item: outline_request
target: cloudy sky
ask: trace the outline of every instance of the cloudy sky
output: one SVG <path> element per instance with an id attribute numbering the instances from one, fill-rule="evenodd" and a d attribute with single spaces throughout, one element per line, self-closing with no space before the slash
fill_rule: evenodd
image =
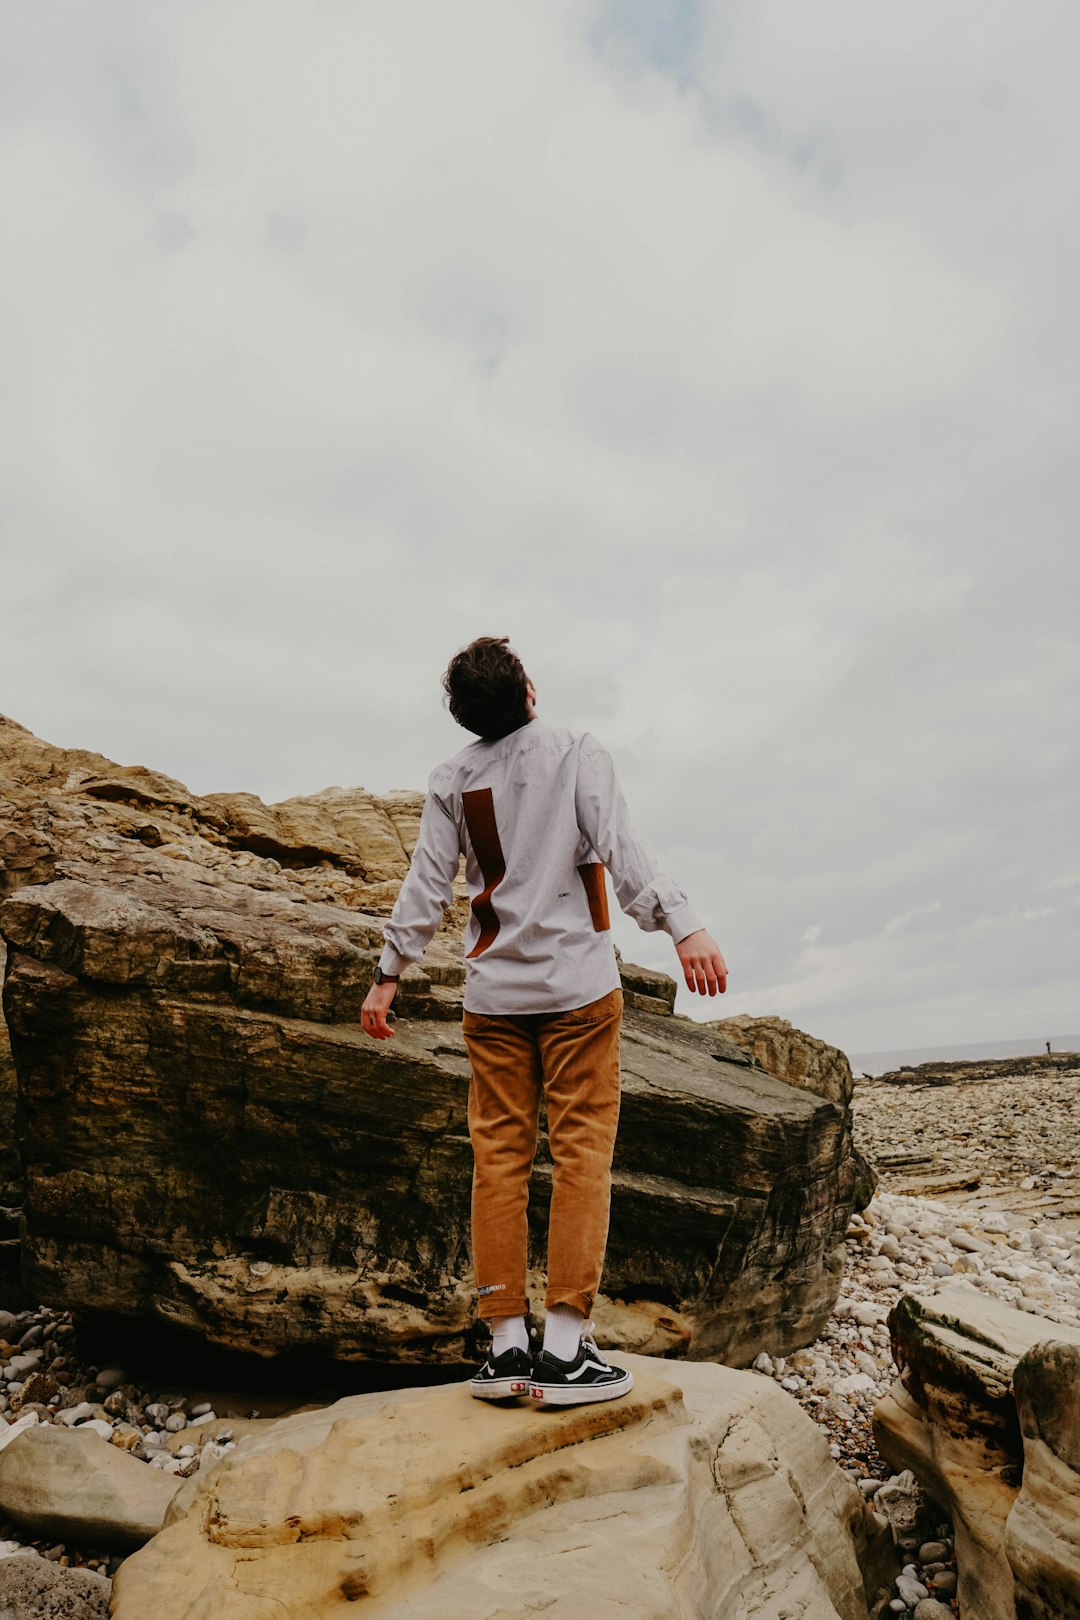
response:
<path id="1" fill-rule="evenodd" d="M 3 1 L 0 64 L 0 709 L 49 740 L 164 769 L 197 790 L 247 789 L 271 800 L 333 784 L 422 788 L 431 765 L 468 741 L 440 706 L 439 675 L 452 651 L 478 633 L 509 634 L 536 684 L 543 719 L 594 732 L 613 752 L 637 828 L 711 924 L 732 968 L 723 1012 L 776 1012 L 854 1051 L 1069 1033 L 1079 1028 L 1077 377 L 1080 372 L 1077 58 L 1080 14 L 1071 0 L 864 0 L 169 0 Z M 670 968 L 671 944 L 625 924 L 616 935 L 626 955 Z"/>

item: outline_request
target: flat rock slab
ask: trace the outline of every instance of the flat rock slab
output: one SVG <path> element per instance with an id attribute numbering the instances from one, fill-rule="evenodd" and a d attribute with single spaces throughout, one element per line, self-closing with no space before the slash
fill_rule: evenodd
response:
<path id="1" fill-rule="evenodd" d="M 39 1536 L 86 1545 L 126 1550 L 143 1544 L 160 1529 L 167 1509 L 178 1488 L 178 1479 L 139 1461 L 95 1432 L 42 1422 L 17 1437 L 0 1452 L 0 1512 Z"/>
<path id="2" fill-rule="evenodd" d="M 1019 1425 L 1012 1397 L 1012 1377 L 1018 1361 L 1033 1346 L 1050 1338 L 1080 1345 L 1080 1330 L 1016 1309 L 961 1282 L 946 1280 L 938 1288 L 918 1296 L 903 1295 L 889 1317 L 893 1353 L 904 1386 L 932 1420 L 957 1438 L 978 1436 L 1000 1445 L 1018 1459 L 1021 1452 Z"/>
<path id="3" fill-rule="evenodd" d="M 114 1582 L 113 1620 L 325 1620 L 363 1598 L 365 1614 L 431 1620 L 478 1613 L 520 1615 L 538 1608 L 562 1620 L 633 1614 L 637 1620 L 798 1614 L 806 1620 L 865 1620 L 867 1605 L 859 1560 L 880 1532 L 857 1490 L 831 1462 L 823 1435 L 773 1383 L 726 1367 L 658 1363 L 627 1355 L 636 1386 L 625 1400 L 550 1411 L 522 1403 L 476 1403 L 463 1385 L 349 1397 L 320 1412 L 289 1417 L 181 1487 L 161 1534 L 123 1564 Z"/>
<path id="4" fill-rule="evenodd" d="M 940 1173 L 934 1172 L 910 1176 L 894 1182 L 890 1190 L 898 1195 L 913 1197 L 945 1196 L 959 1192 L 976 1190 L 980 1185 L 980 1175 L 974 1172 L 954 1172 L 944 1169 Z"/>

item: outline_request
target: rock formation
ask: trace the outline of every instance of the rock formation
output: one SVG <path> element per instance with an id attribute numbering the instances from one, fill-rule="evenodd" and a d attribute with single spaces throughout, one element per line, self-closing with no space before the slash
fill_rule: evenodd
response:
<path id="1" fill-rule="evenodd" d="M 1013 1389 L 1023 1440 L 1023 1472 L 1021 1490 L 1005 1524 L 1005 1550 L 1013 1575 L 1018 1620 L 1060 1620 L 1080 1614 L 1080 1343 L 1056 1340 L 1036 1345 L 1022 1356 L 1013 1372 Z"/>
<path id="2" fill-rule="evenodd" d="M 848 1059 L 842 1052 L 823 1041 L 797 1030 L 783 1018 L 740 1016 L 711 1021 L 710 1026 L 726 1036 L 754 1057 L 763 1069 L 789 1084 L 809 1091 L 846 1109 L 850 1105 L 854 1090 L 854 1080 Z"/>
<path id="3" fill-rule="evenodd" d="M 875 1084 L 905 1087 L 929 1087 L 974 1084 L 998 1078 L 1024 1075 L 1039 1079 L 1075 1071 L 1080 1061 L 1080 1052 L 1053 1052 L 1003 1058 L 963 1060 L 936 1060 L 917 1065 L 908 1065 L 875 1077 Z"/>
<path id="4" fill-rule="evenodd" d="M 851 1107 L 855 1086 L 849 1060 L 840 1050 L 795 1028 L 783 1018 L 742 1016 L 713 1021 L 708 1026 L 744 1050 L 767 1072 L 791 1085 L 825 1098 L 843 1110 L 848 1127 L 845 1155 L 852 1179 L 853 1208 L 859 1212 L 869 1204 L 877 1184 L 876 1169 L 855 1146 L 851 1136 Z"/>
<path id="5" fill-rule="evenodd" d="M 114 1582 L 113 1620 L 330 1620 L 363 1598 L 365 1614 L 405 1620 L 492 1612 L 579 1617 L 619 1612 L 650 1620 L 801 1616 L 806 1620 L 866 1620 L 869 1599 L 879 1613 L 895 1566 L 887 1529 L 830 1459 L 822 1432 L 772 1382 L 726 1368 L 629 1358 L 636 1386 L 624 1401 L 547 1412 L 521 1405 L 480 1406 L 460 1385 L 349 1397 L 324 1410 L 285 1419 L 179 1489 L 160 1535 L 124 1562 Z"/>
<path id="6" fill-rule="evenodd" d="M 874 1433 L 880 1452 L 894 1467 L 911 1470 L 931 1497 L 951 1515 L 955 1532 L 960 1610 L 984 1620 L 1063 1620 L 1080 1612 L 1080 1482 L 1077 1478 L 1077 1376 L 1080 1369 L 1080 1331 L 1002 1304 L 963 1282 L 947 1282 L 923 1297 L 903 1296 L 889 1317 L 894 1359 L 902 1372 L 874 1413 Z"/>
<path id="7" fill-rule="evenodd" d="M 336 788 L 269 807 L 247 794 L 192 795 L 170 777 L 51 746 L 0 719 L 0 928 L 9 943 L 4 1005 L 20 1092 L 17 1129 L 26 1178 L 23 1273 L 32 1296 L 82 1314 L 154 1319 L 223 1345 L 267 1354 L 312 1347 L 342 1358 L 457 1362 L 470 1354 L 474 1314 L 467 1238 L 471 1159 L 465 1121 L 468 1069 L 460 1028 L 463 886 L 424 960 L 402 978 L 396 1039 L 373 1044 L 356 1022 L 418 825 L 421 796 Z M 721 1030 L 672 1016 L 674 985 L 664 976 L 624 964 L 623 1102 L 605 1285 L 595 1316 L 608 1343 L 632 1349 L 744 1361 L 813 1340 L 837 1295 L 856 1176 L 846 1101 L 771 1076 Z M 538 1297 L 550 1166 L 542 1147 L 534 1183 L 534 1298 Z"/>

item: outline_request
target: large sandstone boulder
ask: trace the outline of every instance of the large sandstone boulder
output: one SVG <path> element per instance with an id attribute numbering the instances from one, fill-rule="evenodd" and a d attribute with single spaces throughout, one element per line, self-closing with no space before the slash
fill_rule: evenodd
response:
<path id="1" fill-rule="evenodd" d="M 1080 1347 L 1080 1331 L 1012 1308 L 960 1281 L 948 1281 L 921 1297 L 903 1296 L 889 1317 L 893 1355 L 901 1374 L 874 1411 L 874 1436 L 880 1452 L 896 1469 L 910 1469 L 927 1492 L 953 1518 L 961 1611 L 984 1620 L 1019 1620 L 1076 1614 L 1080 1609 L 1036 1608 L 1014 1580 L 1014 1557 L 1028 1595 L 1043 1586 L 1055 1591 L 1075 1579 L 1080 1561 L 1060 1557 L 1069 1540 L 1080 1545 L 1080 1504 L 1067 1436 L 1075 1419 L 1076 1393 L 1065 1394 L 1077 1360 L 1067 1346 Z M 1029 1437 L 1023 1441 L 1013 1384 L 1019 1363 L 1031 1352 L 1033 1359 L 1020 1382 Z M 1013 1534 L 1010 1530 L 1030 1444 L 1036 1466 Z M 1041 1369 L 1056 1368 L 1047 1399 L 1039 1402 L 1034 1389 Z M 1033 1348 L 1052 1338 L 1054 1355 Z M 1052 1419 L 1046 1405 L 1061 1404 L 1061 1416 Z M 1062 1457 L 1044 1439 L 1051 1432 Z M 1053 1567 L 1047 1551 L 1056 1542 Z"/>
<path id="2" fill-rule="evenodd" d="M 471 1158 L 466 1125 L 468 1066 L 461 1034 L 461 917 L 453 908 L 424 959 L 401 980 L 396 1039 L 374 1044 L 359 1031 L 358 1014 L 381 946 L 383 923 L 408 861 L 422 799 L 337 789 L 274 807 L 242 794 L 196 797 L 160 774 L 57 750 L 0 721 L 0 888 L 0 929 L 9 944 L 3 1002 L 20 1091 L 17 1127 L 26 1180 L 22 1273 L 34 1297 L 89 1316 L 141 1318 L 262 1355 L 313 1348 L 342 1358 L 456 1362 L 472 1354 L 475 1320 L 468 1235 Z M 595 1315 L 609 1342 L 634 1350 L 748 1361 L 761 1349 L 788 1350 L 817 1336 L 837 1294 L 854 1183 L 849 1110 L 839 1101 L 771 1076 L 723 1032 L 673 1016 L 671 980 L 624 964 L 623 1102 L 604 1293 Z M 539 1300 L 551 1164 L 542 1146 L 532 1196 L 532 1298 Z"/>
<path id="3" fill-rule="evenodd" d="M 113 1620 L 331 1620 L 362 1599 L 366 1616 L 440 1620 L 474 1614 L 521 1615 L 541 1610 L 553 1620 L 620 1614 L 660 1620 L 802 1616 L 804 1620 L 867 1620 L 867 1592 L 878 1611 L 890 1573 L 880 1556 L 889 1535 L 830 1459 L 822 1431 L 771 1381 L 723 1368 L 629 1358 L 636 1387 L 623 1401 L 552 1411 L 474 1402 L 461 1385 L 349 1397 L 324 1410 L 286 1419 L 180 1488 L 161 1534 L 123 1564 L 114 1582 Z"/>

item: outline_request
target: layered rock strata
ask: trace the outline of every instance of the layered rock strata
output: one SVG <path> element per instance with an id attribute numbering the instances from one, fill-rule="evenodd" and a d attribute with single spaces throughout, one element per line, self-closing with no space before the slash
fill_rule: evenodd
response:
<path id="1" fill-rule="evenodd" d="M 870 1203 L 877 1186 L 876 1166 L 855 1145 L 851 1128 L 855 1082 L 848 1059 L 842 1051 L 793 1027 L 789 1021 L 781 1018 L 743 1015 L 711 1022 L 708 1026 L 743 1050 L 767 1072 L 789 1084 L 826 1099 L 842 1109 L 849 1128 L 844 1150 L 852 1178 L 854 1210 L 862 1210 Z"/>
<path id="2" fill-rule="evenodd" d="M 901 1374 L 874 1412 L 874 1435 L 881 1454 L 896 1468 L 910 1469 L 936 1503 L 948 1511 L 954 1526 L 961 1612 L 993 1620 L 1061 1620 L 1080 1611 L 1080 1497 L 1076 1472 L 1076 1375 L 1080 1362 L 1080 1331 L 1006 1306 L 961 1282 L 948 1282 L 920 1297 L 903 1295 L 889 1317 L 894 1358 Z M 1039 1398 L 1041 1373 L 1048 1373 L 1047 1393 Z M 1071 1591 L 1069 1602 L 1054 1608 L 1060 1592 Z M 1014 1379 L 1021 1398 L 1018 1414 Z"/>
<path id="3" fill-rule="evenodd" d="M 468 1069 L 461 1033 L 461 894 L 423 961 L 401 980 L 396 1039 L 371 1043 L 357 1022 L 419 818 L 420 796 L 337 789 L 270 807 L 247 795 L 196 796 L 159 774 L 53 748 L 4 721 L 0 726 L 0 928 L 9 946 L 4 1002 L 19 1090 L 17 1129 L 26 1178 L 22 1265 L 30 1294 L 63 1309 L 160 1321 L 223 1345 L 266 1354 L 314 1348 L 342 1358 L 456 1362 L 471 1353 L 474 1309 L 468 1239 L 471 1158 L 466 1125 Z M 723 1032 L 672 1016 L 672 981 L 624 963 L 623 1101 L 605 1284 L 596 1317 L 609 1342 L 636 1350 L 748 1361 L 762 1348 L 789 1349 L 817 1335 L 837 1294 L 856 1175 L 846 1103 L 773 1077 Z M 539 1299 L 550 1164 L 543 1144 L 532 1191 L 532 1292 Z"/>
<path id="4" fill-rule="evenodd" d="M 476 1403 L 461 1386 L 345 1398 L 324 1411 L 287 1418 L 180 1488 L 158 1537 L 123 1563 L 114 1583 L 114 1620 L 269 1620 L 329 1620 L 362 1598 L 365 1614 L 415 1620 L 489 1612 L 577 1617 L 618 1612 L 666 1620 L 801 1615 L 806 1620 L 867 1620 L 868 1598 L 879 1613 L 891 1558 L 888 1532 L 829 1458 L 823 1437 L 781 1391 L 747 1373 L 630 1358 L 636 1388 L 620 1402 L 551 1411 Z"/>

